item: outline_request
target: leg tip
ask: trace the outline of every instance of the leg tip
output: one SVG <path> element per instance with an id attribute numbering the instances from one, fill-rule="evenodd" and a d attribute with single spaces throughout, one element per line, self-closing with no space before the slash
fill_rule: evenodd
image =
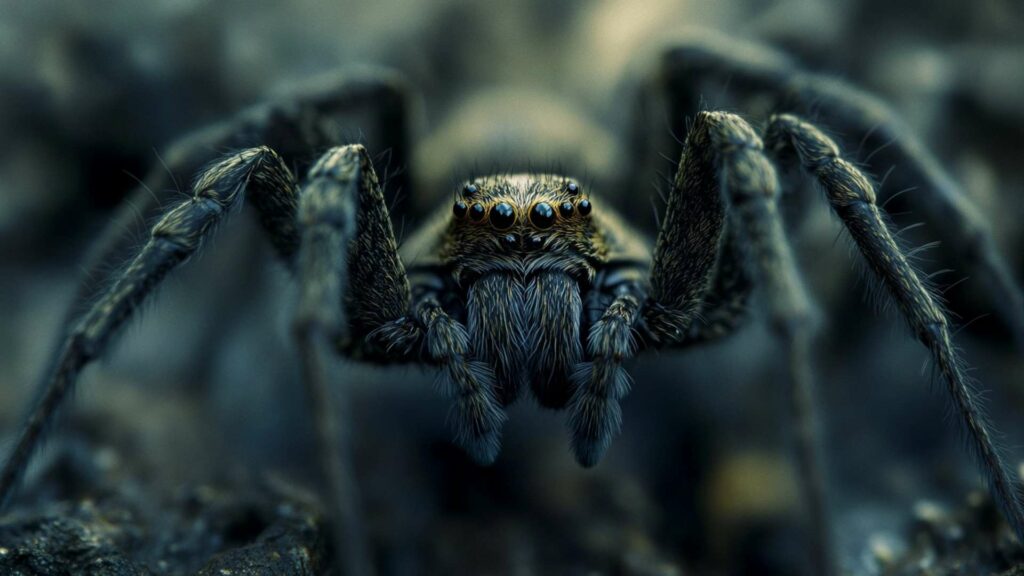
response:
<path id="1" fill-rule="evenodd" d="M 570 405 L 568 421 L 571 432 L 571 448 L 578 463 L 585 468 L 592 468 L 601 460 L 621 426 L 621 409 L 617 400 L 597 397 L 587 394 L 579 394 Z"/>
<path id="2" fill-rule="evenodd" d="M 491 394 L 478 393 L 461 396 L 456 406 L 453 420 L 456 444 L 463 448 L 473 460 L 482 465 L 493 464 L 501 450 L 501 430 L 507 417 L 495 398 Z"/>
<path id="3" fill-rule="evenodd" d="M 476 464 L 483 466 L 490 466 L 496 461 L 501 449 L 500 442 L 500 434 L 493 432 L 483 436 L 457 441 L 458 444 Z"/>
<path id="4" fill-rule="evenodd" d="M 602 438 L 574 438 L 571 444 L 572 451 L 578 464 L 582 467 L 588 469 L 595 467 L 601 460 L 610 445 L 611 437 L 607 436 Z"/>

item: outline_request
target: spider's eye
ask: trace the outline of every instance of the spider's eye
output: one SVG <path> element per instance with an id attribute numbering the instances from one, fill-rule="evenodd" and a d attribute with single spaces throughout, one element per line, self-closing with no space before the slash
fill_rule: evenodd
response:
<path id="1" fill-rule="evenodd" d="M 579 187 L 577 183 L 575 182 L 569 182 L 566 186 L 566 190 L 571 194 L 577 194 L 579 191 Z"/>
<path id="2" fill-rule="evenodd" d="M 476 222 L 480 222 L 485 217 L 486 213 L 486 209 L 482 204 L 478 203 L 474 203 L 469 209 L 470 219 Z"/>
<path id="3" fill-rule="evenodd" d="M 585 199 L 581 199 L 577 205 L 578 210 L 581 215 L 586 216 L 590 214 L 592 209 L 592 206 L 589 200 Z"/>
<path id="4" fill-rule="evenodd" d="M 515 223 L 515 213 L 511 205 L 505 202 L 500 202 L 491 209 L 490 221 L 493 227 L 500 230 L 508 229 Z"/>
<path id="5" fill-rule="evenodd" d="M 469 199 L 478 192 L 478 187 L 473 184 L 467 184 L 463 189 L 462 194 L 464 198 Z"/>
<path id="6" fill-rule="evenodd" d="M 520 241 L 518 235 L 514 234 L 508 234 L 503 237 L 502 241 L 506 248 L 511 249 L 518 248 Z"/>
<path id="7" fill-rule="evenodd" d="M 545 202 L 541 202 L 534 205 L 530 214 L 530 220 L 537 228 L 544 229 L 551 227 L 553 225 L 555 218 L 554 210 L 551 205 Z"/>
<path id="8" fill-rule="evenodd" d="M 466 203 L 460 200 L 455 202 L 453 206 L 453 213 L 456 218 L 461 218 L 465 217 L 468 211 L 468 207 Z"/>
<path id="9" fill-rule="evenodd" d="M 544 238 L 540 236 L 534 235 L 526 239 L 525 248 L 532 251 L 537 250 L 543 247 L 544 242 Z"/>
<path id="10" fill-rule="evenodd" d="M 563 218 L 569 218 L 573 215 L 575 207 L 572 203 L 567 201 L 560 204 L 559 208 L 559 212 Z"/>

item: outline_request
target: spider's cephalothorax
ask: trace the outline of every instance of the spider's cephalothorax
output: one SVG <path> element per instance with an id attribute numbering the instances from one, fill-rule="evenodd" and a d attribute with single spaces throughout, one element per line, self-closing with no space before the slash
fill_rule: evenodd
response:
<path id="1" fill-rule="evenodd" d="M 608 257 L 607 239 L 592 213 L 591 202 L 577 182 L 556 176 L 522 174 L 478 179 L 466 184 L 453 204 L 452 215 L 439 251 L 439 259 L 449 269 L 462 305 L 459 319 L 466 323 L 472 348 L 478 358 L 493 365 L 496 392 L 503 405 L 514 401 L 527 383 L 541 405 L 561 409 L 569 398 L 569 377 L 582 358 L 580 331 L 583 295 Z"/>
<path id="2" fill-rule="evenodd" d="M 497 458 L 506 406 L 529 389 L 541 404 L 567 410 L 573 452 L 581 465 L 596 465 L 622 424 L 619 403 L 630 387 L 622 363 L 648 348 L 671 349 L 726 336 L 743 323 L 754 287 L 787 360 L 802 486 L 815 522 L 817 575 L 830 572 L 822 481 L 815 455 L 809 394 L 813 307 L 802 283 L 777 206 L 779 184 L 773 162 L 797 165 L 820 184 L 831 207 L 917 337 L 928 350 L 1007 521 L 1024 538 L 1024 516 L 1013 477 L 993 443 L 957 355 L 945 313 L 897 243 L 876 203 L 875 185 L 824 131 L 792 114 L 773 114 L 760 132 L 737 115 L 687 108 L 689 88 L 722 71 L 739 90 L 772 94 L 839 123 L 848 134 L 869 143 L 873 137 L 924 185 L 922 201 L 937 208 L 949 233 L 1005 297 L 1009 320 L 1024 334 L 1022 300 L 982 223 L 936 160 L 875 100 L 816 76 L 796 73 L 786 62 L 762 58 L 762 52 L 724 51 L 699 43 L 668 52 L 658 75 L 674 120 L 693 115 L 654 244 L 626 226 L 608 205 L 593 206 L 588 191 L 571 178 L 539 174 L 491 176 L 470 181 L 399 249 L 386 200 L 365 147 L 358 145 L 334 146 L 312 166 L 302 187 L 287 167 L 306 151 L 337 143 L 328 134 L 326 117 L 340 108 L 365 104 L 378 107 L 380 128 L 399 161 L 408 158 L 405 87 L 390 77 L 348 82 L 326 93 L 318 89 L 284 105 L 261 107 L 183 144 L 170 163 L 175 171 L 198 167 L 206 150 L 238 147 L 238 134 L 267 144 L 237 152 L 201 171 L 189 198 L 162 209 L 149 239 L 110 280 L 68 331 L 39 399 L 0 476 L 0 502 L 9 497 L 61 403 L 69 395 L 82 368 L 105 353 L 110 341 L 168 273 L 194 255 L 219 222 L 244 202 L 254 206 L 278 256 L 294 274 L 299 290 L 294 333 L 316 419 L 332 512 L 340 519 L 336 545 L 351 574 L 366 573 L 355 500 L 354 478 L 337 449 L 320 348 L 331 343 L 339 354 L 369 362 L 424 364 L 438 373 L 442 391 L 453 398 L 456 439 L 479 462 Z M 108 257 L 135 245 L 133 238 L 111 232 L 97 251 Z"/>
<path id="3" fill-rule="evenodd" d="M 411 315 L 375 328 L 360 351 L 367 359 L 400 357 L 437 366 L 442 390 L 457 399 L 454 421 L 457 439 L 479 462 L 491 462 L 498 454 L 504 407 L 521 397 L 527 389 L 542 406 L 569 409 L 578 457 L 585 465 L 595 464 L 619 422 L 617 402 L 629 386 L 619 363 L 632 353 L 640 303 L 644 296 L 643 277 L 649 265 L 650 247 L 607 207 L 596 209 L 588 192 L 574 179 L 548 174 L 509 174 L 475 179 L 460 186 L 451 204 L 439 210 L 435 218 L 409 239 L 402 251 L 411 285 Z M 595 327 L 604 337 L 588 342 L 587 333 Z"/>

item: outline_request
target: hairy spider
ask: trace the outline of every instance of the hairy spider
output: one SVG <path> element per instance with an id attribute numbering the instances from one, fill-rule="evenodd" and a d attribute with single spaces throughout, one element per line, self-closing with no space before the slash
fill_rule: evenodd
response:
<path id="1" fill-rule="evenodd" d="M 831 206 L 921 342 L 928 348 L 1008 522 L 1024 536 L 1024 516 L 1013 479 L 992 441 L 953 346 L 946 316 L 890 232 L 870 181 L 819 128 L 791 113 L 772 114 L 761 134 L 735 113 L 699 111 L 689 128 L 656 240 L 650 241 L 574 178 L 555 174 L 527 173 L 484 175 L 462 183 L 453 199 L 398 248 L 387 203 L 369 154 L 362 145 L 333 146 L 312 165 L 302 186 L 288 167 L 298 155 L 336 143 L 320 121 L 339 110 L 369 103 L 401 164 L 407 161 L 404 85 L 389 76 L 373 77 L 307 91 L 286 103 L 263 106 L 180 145 L 171 156 L 171 166 L 199 172 L 189 198 L 169 208 L 151 229 L 151 236 L 69 331 L 41 396 L 0 477 L 0 497 L 7 499 L 56 411 L 84 366 L 104 353 L 109 342 L 167 274 L 195 254 L 219 223 L 245 202 L 253 206 L 280 259 L 291 270 L 300 289 L 294 327 L 315 409 L 334 511 L 342 516 L 342 545 L 353 573 L 367 569 L 352 518 L 354 485 L 341 455 L 331 447 L 332 427 L 318 347 L 329 343 L 337 353 L 367 362 L 423 364 L 438 371 L 441 391 L 453 398 L 455 439 L 477 461 L 488 464 L 498 456 L 505 408 L 529 391 L 542 406 L 567 410 L 572 452 L 583 467 L 596 465 L 621 426 L 620 401 L 631 387 L 623 363 L 645 350 L 679 348 L 730 333 L 741 323 L 749 293 L 757 289 L 788 358 L 803 487 L 817 523 L 818 574 L 830 571 L 821 478 L 814 454 L 809 393 L 813 308 L 796 267 L 777 208 L 780 186 L 773 163 L 798 164 L 821 185 Z M 875 100 L 774 62 L 752 62 L 696 44 L 668 52 L 663 69 L 673 118 L 685 117 L 684 103 L 672 104 L 681 78 L 728 70 L 738 85 L 778 91 L 800 108 L 812 102 L 863 134 L 885 131 L 927 184 L 936 178 L 932 159 Z M 953 216 L 954 233 L 974 243 L 978 259 L 1001 271 L 984 228 L 976 225 L 956 187 L 945 186 L 934 193 Z M 238 151 L 199 171 L 206 149 L 237 145 L 241 133 L 267 144 Z M 102 260 L 123 249 L 125 241 L 109 232 L 97 252 Z"/>

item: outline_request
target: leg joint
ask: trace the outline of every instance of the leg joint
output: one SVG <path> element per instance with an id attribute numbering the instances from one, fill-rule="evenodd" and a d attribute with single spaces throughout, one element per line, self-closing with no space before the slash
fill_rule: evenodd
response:
<path id="1" fill-rule="evenodd" d="M 368 166 L 369 156 L 364 146 L 360 144 L 352 144 L 333 148 L 323 155 L 310 170 L 309 175 L 310 180 L 321 177 L 328 177 L 336 179 L 343 179 L 356 178 L 359 172 Z"/>
<path id="2" fill-rule="evenodd" d="M 779 114 L 771 117 L 766 132 L 765 138 L 768 148 L 780 152 L 790 149 L 796 152 L 801 162 L 808 170 L 815 171 L 839 158 L 840 152 L 838 145 L 818 128 L 809 122 L 790 114 Z"/>

